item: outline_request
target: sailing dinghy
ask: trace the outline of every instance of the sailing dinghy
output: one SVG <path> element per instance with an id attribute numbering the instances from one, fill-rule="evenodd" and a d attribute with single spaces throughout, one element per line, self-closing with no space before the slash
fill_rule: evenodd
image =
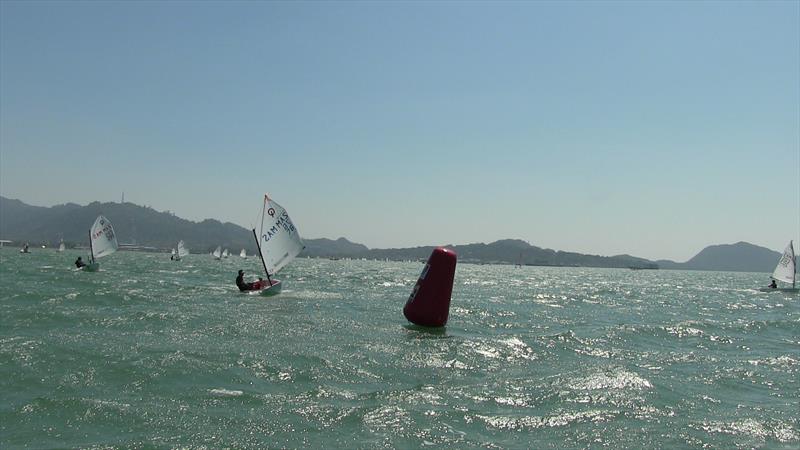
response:
<path id="1" fill-rule="evenodd" d="M 796 288 L 796 259 L 793 247 L 793 242 L 790 241 L 779 261 L 772 275 L 772 279 L 774 280 L 792 284 L 792 288 L 772 288 L 770 287 L 758 289 L 761 291 L 766 292 L 778 291 L 779 292 L 798 292 L 800 289 Z"/>
<path id="2" fill-rule="evenodd" d="M 239 256 L 244 259 L 248 258 L 247 257 L 247 255 L 245 249 L 242 249 L 240 252 Z"/>
<path id="3" fill-rule="evenodd" d="M 262 208 L 259 232 L 253 227 L 253 233 L 263 268 L 267 277 L 267 281 L 253 283 L 253 290 L 258 290 L 263 295 L 276 295 L 281 291 L 282 285 L 281 281 L 271 278 L 293 260 L 305 247 L 297 229 L 294 225 L 285 209 L 265 194 Z"/>
<path id="4" fill-rule="evenodd" d="M 221 248 L 219 245 L 214 251 L 212 254 L 212 255 L 216 260 L 220 260 L 221 258 Z"/>
<path id="5" fill-rule="evenodd" d="M 63 239 L 61 239 L 59 246 L 57 250 L 57 252 L 64 252 L 65 250 L 65 245 L 63 241 Z"/>
<path id="6" fill-rule="evenodd" d="M 188 250 L 185 248 L 184 241 L 180 240 L 177 245 L 177 250 L 176 252 L 173 248 L 173 253 L 171 257 L 172 260 L 174 260 L 178 261 L 189 254 Z"/>
<path id="7" fill-rule="evenodd" d="M 94 272 L 99 270 L 99 263 L 97 259 L 110 255 L 117 251 L 118 247 L 117 239 L 110 221 L 101 215 L 97 218 L 90 231 L 90 254 L 91 256 L 89 264 L 82 268 L 86 271 Z"/>

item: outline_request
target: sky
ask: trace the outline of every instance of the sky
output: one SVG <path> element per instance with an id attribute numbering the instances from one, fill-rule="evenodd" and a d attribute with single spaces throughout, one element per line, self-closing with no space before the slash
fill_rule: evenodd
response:
<path id="1" fill-rule="evenodd" d="M 375 248 L 476 243 L 516 237 L 543 248 L 601 255 L 629 254 L 645 258 L 686 261 L 708 245 L 745 241 L 781 252 L 791 238 L 800 247 L 800 1 L 731 2 L 457 2 L 94 2 L 0 1 L 0 195 L 40 206 L 125 200 L 196 221 L 214 217 L 250 228 L 259 214 L 264 192 L 286 208 L 304 238 L 345 238 Z"/>

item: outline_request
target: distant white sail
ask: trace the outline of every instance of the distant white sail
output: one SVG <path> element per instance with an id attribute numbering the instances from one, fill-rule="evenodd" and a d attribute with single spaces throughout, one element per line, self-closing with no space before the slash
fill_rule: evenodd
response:
<path id="1" fill-rule="evenodd" d="M 285 209 L 265 195 L 264 208 L 262 213 L 261 232 L 259 236 L 259 248 L 266 270 L 271 274 L 275 274 L 288 264 L 304 249 L 304 245 L 297 229 L 294 225 Z"/>
<path id="2" fill-rule="evenodd" d="M 186 249 L 185 245 L 183 240 L 182 240 L 178 242 L 177 249 L 177 256 L 180 258 L 187 256 L 189 253 L 188 249 Z"/>
<path id="3" fill-rule="evenodd" d="M 221 257 L 221 248 L 219 245 L 214 251 L 212 254 L 216 259 L 220 259 Z"/>
<path id="4" fill-rule="evenodd" d="M 58 252 L 62 252 L 65 251 L 65 245 L 63 241 L 62 239 L 57 250 Z"/>
<path id="5" fill-rule="evenodd" d="M 222 256 L 223 258 L 227 258 L 229 256 L 229 252 L 227 248 L 223 251 Z"/>
<path id="6" fill-rule="evenodd" d="M 176 254 L 176 251 L 174 247 L 171 251 L 171 254 L 174 255 Z"/>
<path id="7" fill-rule="evenodd" d="M 772 277 L 777 280 L 789 283 L 795 283 L 796 261 L 792 241 L 790 241 L 786 248 L 773 273 Z"/>
<path id="8" fill-rule="evenodd" d="M 245 249 L 242 249 L 239 255 L 242 258 L 246 258 L 247 256 Z"/>
<path id="9" fill-rule="evenodd" d="M 92 257 L 95 259 L 110 255 L 117 251 L 118 247 L 117 239 L 110 221 L 101 215 L 96 220 L 91 229 L 90 236 L 91 249 Z"/>

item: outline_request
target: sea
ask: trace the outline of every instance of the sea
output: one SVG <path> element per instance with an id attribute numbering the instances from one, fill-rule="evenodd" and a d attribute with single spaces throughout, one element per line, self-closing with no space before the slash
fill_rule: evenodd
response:
<path id="1" fill-rule="evenodd" d="M 0 448 L 179 449 L 344 448 L 619 449 L 800 449 L 800 294 L 757 291 L 768 283 L 770 274 L 458 264 L 447 327 L 434 330 L 409 324 L 401 311 L 423 267 L 423 262 L 297 259 L 279 274 L 284 286 L 281 295 L 268 297 L 237 292 L 234 281 L 239 268 L 252 278 L 259 274 L 260 260 L 233 256 L 220 262 L 203 253 L 172 262 L 168 254 L 119 252 L 102 259 L 99 273 L 78 272 L 72 262 L 83 252 L 33 248 L 29 255 L 7 247 L 0 254 Z"/>

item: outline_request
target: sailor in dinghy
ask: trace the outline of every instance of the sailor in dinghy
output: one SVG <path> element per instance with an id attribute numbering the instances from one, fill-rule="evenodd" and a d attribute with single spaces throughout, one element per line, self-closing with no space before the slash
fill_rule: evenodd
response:
<path id="1" fill-rule="evenodd" d="M 788 292 L 795 293 L 800 291 L 796 286 L 796 258 L 792 241 L 790 241 L 779 260 L 771 277 L 772 279 L 771 284 L 766 288 L 758 289 L 762 292 Z M 777 280 L 786 283 L 791 283 L 791 287 L 778 287 Z"/>
<path id="2" fill-rule="evenodd" d="M 100 214 L 90 230 L 89 245 L 90 243 L 90 263 L 78 268 L 85 271 L 94 272 L 99 271 L 99 263 L 97 259 L 107 256 L 116 252 L 119 246 L 116 235 L 110 221 Z M 78 265 L 76 260 L 76 266 Z"/>
<path id="3" fill-rule="evenodd" d="M 236 284 L 240 291 L 244 292 L 249 291 L 261 290 L 262 286 L 267 287 L 263 279 L 259 277 L 260 278 L 256 281 L 248 283 L 244 281 L 244 270 L 239 270 L 238 275 L 236 279 Z"/>
<path id="4" fill-rule="evenodd" d="M 256 243 L 259 257 L 267 279 L 252 283 L 247 290 L 258 291 L 263 295 L 275 295 L 279 293 L 282 287 L 281 281 L 271 278 L 293 260 L 305 247 L 297 229 L 294 225 L 285 209 L 265 195 L 263 203 L 261 215 L 260 232 L 257 232 L 255 226 L 252 230 Z M 237 286 L 241 288 L 237 277 Z M 244 276 L 241 270 L 239 277 Z"/>

